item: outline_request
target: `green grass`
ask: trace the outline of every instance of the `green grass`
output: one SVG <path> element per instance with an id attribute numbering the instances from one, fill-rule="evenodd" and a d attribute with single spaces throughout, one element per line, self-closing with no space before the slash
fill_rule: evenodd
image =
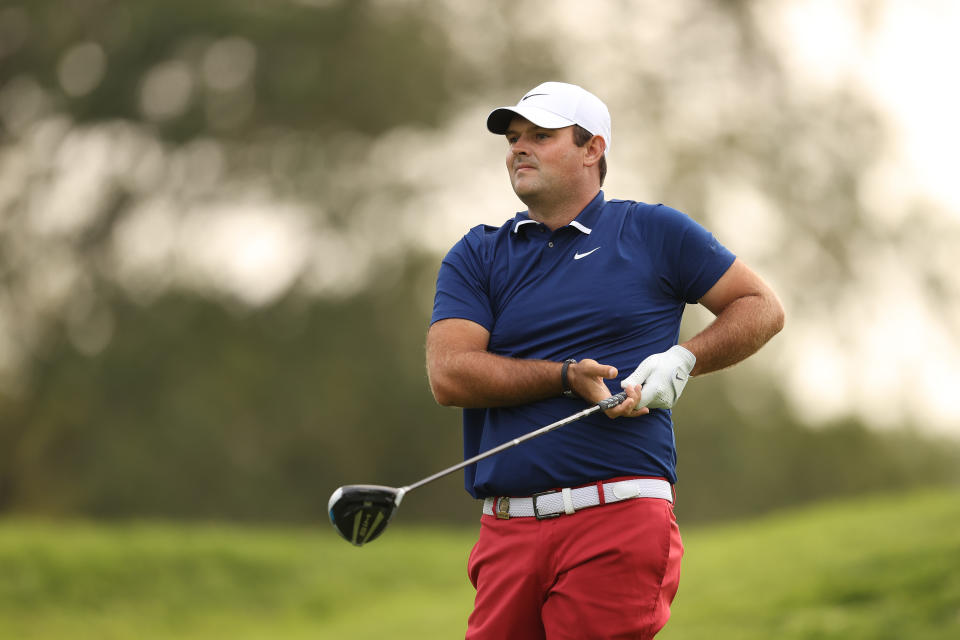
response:
<path id="1" fill-rule="evenodd" d="M 0 638 L 46 639 L 273 638 L 425 639 L 462 637 L 473 594 L 464 571 L 475 530 L 424 529 L 404 523 L 402 511 L 385 536 L 363 549 L 351 548 L 324 525 L 315 530 L 151 523 L 114 524 L 64 523 L 16 519 L 0 521 Z M 680 592 L 663 639 L 932 639 L 960 638 L 960 492 L 931 491 L 810 507 L 733 525 L 683 529 L 686 550 Z"/>
<path id="2" fill-rule="evenodd" d="M 661 635 L 666 640 L 705 638 L 769 639 L 924 640 L 960 638 L 960 492 L 932 491 L 815 506 L 745 523 L 693 531 L 685 536 L 686 547 L 680 592 L 673 608 L 673 618 Z"/>
<path id="3" fill-rule="evenodd" d="M 414 529 L 395 523 L 385 538 L 359 550 L 338 538 L 327 525 L 314 529 L 285 530 L 223 526 L 144 523 L 124 525 L 14 521 L 0 522 L 0 638 L 144 639 L 255 638 L 424 638 L 462 635 L 472 602 L 472 590 L 465 576 L 465 558 L 472 544 L 470 532 Z"/>

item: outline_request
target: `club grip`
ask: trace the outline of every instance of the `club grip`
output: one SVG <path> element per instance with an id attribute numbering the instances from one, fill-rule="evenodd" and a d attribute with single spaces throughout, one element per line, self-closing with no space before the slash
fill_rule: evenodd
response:
<path id="1" fill-rule="evenodd" d="M 599 402 L 598 405 L 604 411 L 614 408 L 623 402 L 627 397 L 626 390 L 616 394 Z"/>

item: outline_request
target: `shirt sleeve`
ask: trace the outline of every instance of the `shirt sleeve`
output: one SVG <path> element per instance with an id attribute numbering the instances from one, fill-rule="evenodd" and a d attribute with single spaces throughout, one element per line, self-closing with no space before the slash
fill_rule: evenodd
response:
<path id="1" fill-rule="evenodd" d="M 656 248 L 661 284 L 669 289 L 672 294 L 690 304 L 696 303 L 717 282 L 733 263 L 736 256 L 724 246 L 705 228 L 686 214 L 665 205 L 657 205 L 651 213 L 654 223 L 650 231 Z"/>
<path id="2" fill-rule="evenodd" d="M 484 245 L 485 227 L 480 226 L 473 229 L 456 244 L 451 249 L 442 261 L 438 274 L 431 324 L 443 319 L 458 318 L 470 320 L 492 332 L 494 322 L 488 287 L 489 280 L 486 265 L 490 263 L 484 254 Z"/>

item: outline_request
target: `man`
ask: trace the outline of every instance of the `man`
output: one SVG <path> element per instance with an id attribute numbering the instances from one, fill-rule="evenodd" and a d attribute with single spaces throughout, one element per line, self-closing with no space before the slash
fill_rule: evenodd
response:
<path id="1" fill-rule="evenodd" d="M 517 105 L 493 110 L 486 121 L 489 131 L 507 138 L 506 165 L 514 191 L 527 208 L 500 227 L 476 226 L 451 249 L 440 267 L 432 322 L 426 344 L 428 374 L 435 399 L 442 405 L 463 407 L 465 456 L 470 456 L 579 411 L 624 388 L 629 397 L 620 405 L 466 468 L 466 490 L 484 501 L 480 535 L 468 561 L 468 574 L 477 591 L 466 637 L 492 639 L 571 638 L 652 638 L 666 622 L 678 584 L 682 545 L 673 512 L 675 456 L 671 411 L 689 378 L 730 366 L 753 353 L 782 328 L 784 312 L 771 288 L 696 222 L 670 207 L 604 198 L 601 188 L 612 136 L 608 109 L 596 96 L 575 85 L 548 81 L 527 93 Z M 677 346 L 684 305 L 699 302 L 717 317 L 705 330 Z"/>

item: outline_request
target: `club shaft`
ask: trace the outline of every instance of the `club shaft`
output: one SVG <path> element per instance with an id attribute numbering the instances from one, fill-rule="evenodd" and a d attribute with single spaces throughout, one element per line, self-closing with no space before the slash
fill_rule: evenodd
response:
<path id="1" fill-rule="evenodd" d="M 577 413 L 497 446 L 475 456 L 407 486 L 401 489 L 404 493 L 429 483 L 496 454 L 588 416 L 596 412 L 612 408 L 620 404 L 626 397 L 626 392 L 621 392 L 599 403 Z"/>

